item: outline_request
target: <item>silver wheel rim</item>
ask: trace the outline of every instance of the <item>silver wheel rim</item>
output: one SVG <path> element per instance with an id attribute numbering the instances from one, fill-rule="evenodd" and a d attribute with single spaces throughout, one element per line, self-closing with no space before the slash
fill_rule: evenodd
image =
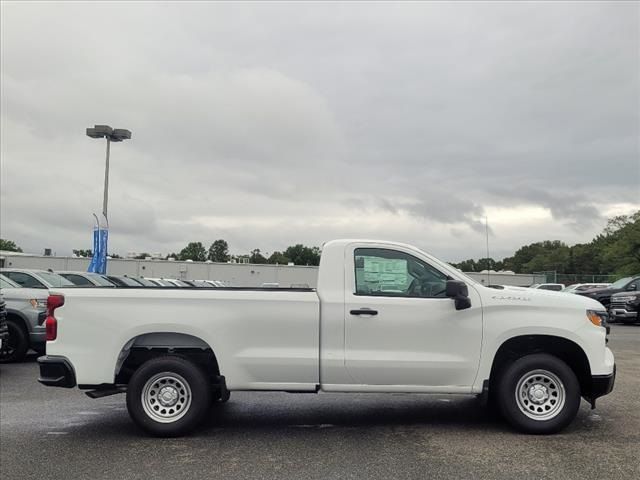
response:
<path id="1" fill-rule="evenodd" d="M 183 417 L 188 411 L 191 405 L 192 395 L 190 387 L 187 381 L 181 376 L 172 372 L 163 372 L 155 375 L 146 382 L 143 388 L 141 398 L 143 408 L 146 414 L 155 421 L 162 423 L 171 423 L 176 421 Z"/>
<path id="2" fill-rule="evenodd" d="M 549 420 L 557 416 L 562 410 L 564 406 L 566 397 L 564 385 L 557 375 L 546 370 L 540 369 L 528 372 L 521 377 L 517 384 L 515 393 L 517 405 L 522 413 L 531 419 L 541 421 Z"/>

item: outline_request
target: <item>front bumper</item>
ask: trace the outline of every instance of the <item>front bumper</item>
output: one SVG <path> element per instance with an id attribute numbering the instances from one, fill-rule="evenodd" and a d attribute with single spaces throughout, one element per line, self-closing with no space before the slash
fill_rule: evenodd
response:
<path id="1" fill-rule="evenodd" d="M 46 355 L 38 358 L 38 362 L 40 370 L 40 375 L 37 381 L 46 386 L 54 386 L 68 388 L 72 388 L 76 386 L 76 379 L 74 370 L 72 365 L 67 358 L 60 356 L 50 356 Z"/>
<path id="2" fill-rule="evenodd" d="M 638 319 L 638 311 L 631 311 L 626 308 L 622 307 L 613 307 L 608 311 L 609 315 L 612 320 L 621 319 Z"/>
<path id="3" fill-rule="evenodd" d="M 43 325 L 39 325 L 34 327 L 32 332 L 30 332 L 29 336 L 31 345 L 43 344 L 46 343 L 46 327 Z"/>
<path id="4" fill-rule="evenodd" d="M 587 397 L 592 403 L 592 405 L 595 405 L 595 400 L 598 398 L 608 394 L 612 391 L 614 386 L 616 374 L 616 366 L 614 363 L 613 373 L 606 375 L 593 375 L 591 382 L 591 389 Z"/>

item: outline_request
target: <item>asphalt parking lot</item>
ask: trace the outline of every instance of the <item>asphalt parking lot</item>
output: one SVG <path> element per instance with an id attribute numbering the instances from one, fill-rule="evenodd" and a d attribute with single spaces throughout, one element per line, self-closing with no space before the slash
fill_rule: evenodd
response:
<path id="1" fill-rule="evenodd" d="M 312 479 L 364 478 L 373 479 L 477 478 L 496 479 L 530 478 L 541 479 L 636 479 L 640 477 L 640 326 L 612 326 L 610 345 L 616 356 L 618 374 L 615 392 L 599 400 L 597 409 L 592 411 L 584 401 L 576 421 L 561 434 L 543 437 L 515 434 L 504 422 L 489 415 L 474 398 L 414 395 L 234 393 L 229 404 L 212 409 L 210 418 L 194 436 L 176 439 L 161 439 L 145 437 L 129 420 L 123 394 L 93 401 L 77 390 L 46 388 L 38 384 L 35 357 L 22 364 L 0 365 L 0 475 L 4 479 L 107 479 L 192 478 L 256 479 L 261 478 Z"/>

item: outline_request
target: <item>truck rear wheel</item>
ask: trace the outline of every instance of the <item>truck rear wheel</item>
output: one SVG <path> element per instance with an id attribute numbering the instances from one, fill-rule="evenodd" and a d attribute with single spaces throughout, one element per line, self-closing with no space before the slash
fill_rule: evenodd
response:
<path id="1" fill-rule="evenodd" d="M 526 433 L 539 434 L 548 434 L 558 432 L 570 424 L 577 414 L 581 397 L 580 386 L 575 374 L 568 365 L 558 358 L 548 354 L 531 354 L 518 359 L 504 370 L 499 380 L 497 396 L 502 414 L 512 426 Z"/>
<path id="2" fill-rule="evenodd" d="M 197 426 L 207 412 L 212 398 L 210 382 L 204 371 L 191 362 L 181 357 L 173 356 L 163 356 L 147 361 L 134 372 L 128 385 L 127 394 L 127 407 L 131 417 L 137 425 L 150 434 L 157 436 L 179 436 L 187 433 Z"/>

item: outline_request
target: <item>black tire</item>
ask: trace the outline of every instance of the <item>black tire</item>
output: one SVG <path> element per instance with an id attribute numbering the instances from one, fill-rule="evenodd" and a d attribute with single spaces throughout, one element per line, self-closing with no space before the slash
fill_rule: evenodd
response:
<path id="1" fill-rule="evenodd" d="M 575 374 L 568 365 L 557 357 L 547 354 L 531 354 L 520 358 L 504 369 L 498 381 L 497 397 L 503 417 L 515 428 L 523 432 L 533 434 L 549 434 L 557 432 L 568 426 L 574 419 L 579 408 L 581 396 L 580 386 Z"/>
<path id="2" fill-rule="evenodd" d="M 201 421 L 207 412 L 212 401 L 211 385 L 208 377 L 203 370 L 188 360 L 181 357 L 168 355 L 149 360 L 136 370 L 130 380 L 127 391 L 127 408 L 132 419 L 139 427 L 154 436 L 172 437 L 186 434 L 193 430 Z M 161 391 L 167 388 L 169 397 L 174 394 L 178 397 L 174 405 L 168 404 L 162 405 Z M 162 414 L 175 416 L 164 419 L 167 423 L 157 420 Z M 143 402 L 143 393 L 149 400 Z M 153 407 L 155 418 L 149 412 Z"/>
<path id="3" fill-rule="evenodd" d="M 7 346 L 3 345 L 2 351 L 0 353 L 0 362 L 7 363 L 20 362 L 24 360 L 29 348 L 29 336 L 24 327 L 20 322 L 12 319 L 7 319 L 7 324 L 9 335 L 6 340 Z"/>

